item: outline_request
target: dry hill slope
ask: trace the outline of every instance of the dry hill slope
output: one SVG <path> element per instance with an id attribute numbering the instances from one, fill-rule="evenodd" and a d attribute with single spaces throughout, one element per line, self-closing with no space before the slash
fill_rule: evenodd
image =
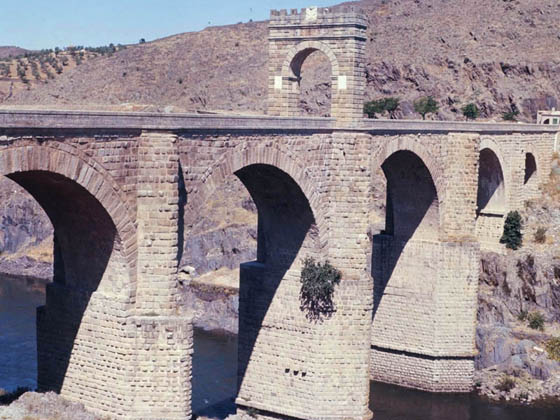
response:
<path id="1" fill-rule="evenodd" d="M 366 0 L 354 3 L 366 11 L 370 19 L 367 50 L 367 97 L 400 96 L 402 103 L 398 117 L 414 117 L 411 102 L 420 95 L 433 95 L 441 103 L 440 119 L 461 119 L 459 108 L 470 101 L 480 104 L 485 118 L 500 118 L 501 113 L 514 107 L 520 108 L 523 120 L 533 120 L 537 109 L 558 106 L 560 95 L 560 30 L 557 23 L 560 5 L 556 0 L 509 1 L 465 0 L 396 0 Z M 164 107 L 169 104 L 184 110 L 205 109 L 264 112 L 266 107 L 267 62 L 267 22 L 260 22 L 209 28 L 197 33 L 187 33 L 128 48 L 110 57 L 99 57 L 57 77 L 54 82 L 15 95 L 6 104 L 33 105 L 80 106 L 99 104 L 140 103 Z M 324 67 L 317 64 L 310 67 L 320 70 L 310 77 L 312 86 L 303 108 L 313 113 L 326 102 Z"/>

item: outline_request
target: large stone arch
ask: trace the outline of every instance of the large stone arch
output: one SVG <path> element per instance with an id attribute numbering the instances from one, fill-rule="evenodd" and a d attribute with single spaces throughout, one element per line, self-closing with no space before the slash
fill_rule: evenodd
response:
<path id="1" fill-rule="evenodd" d="M 372 156 L 372 183 L 378 182 L 378 178 L 383 163 L 393 154 L 400 151 L 408 151 L 415 154 L 421 160 L 428 170 L 434 184 L 438 198 L 441 199 L 445 190 L 445 179 L 443 176 L 443 169 L 436 158 L 437 154 L 431 153 L 425 145 L 414 139 L 409 137 L 394 137 L 384 143 L 380 149 Z"/>
<path id="2" fill-rule="evenodd" d="M 316 51 L 322 52 L 328 59 L 331 65 L 331 70 L 333 81 L 339 74 L 339 65 L 337 57 L 328 45 L 319 41 L 303 41 L 290 49 L 287 54 L 282 66 L 282 76 L 287 77 L 299 77 L 299 71 L 306 58 L 312 53 Z"/>
<path id="3" fill-rule="evenodd" d="M 39 181 L 34 181 L 34 177 L 44 183 L 46 178 L 51 178 L 50 185 L 66 184 L 80 193 L 82 197 L 91 196 L 92 202 L 98 202 L 100 207 L 106 212 L 116 231 L 115 244 L 115 249 L 120 254 L 119 263 L 125 267 L 103 281 L 98 285 L 106 292 L 117 293 L 128 296 L 132 301 L 135 295 L 136 279 L 136 228 L 128 210 L 124 194 L 106 170 L 97 162 L 71 146 L 58 143 L 56 147 L 36 145 L 12 146 L 0 149 L 0 174 L 8 177 L 19 183 L 24 183 L 24 188 L 31 189 L 31 193 L 36 196 L 47 193 L 39 188 Z M 53 208 L 50 215 L 51 221 Z"/>
<path id="4" fill-rule="evenodd" d="M 271 166 L 277 168 L 291 177 L 303 192 L 315 217 L 315 224 L 322 240 L 317 244 L 319 248 L 326 247 L 328 225 L 327 225 L 321 198 L 316 188 L 309 170 L 296 158 L 285 153 L 278 146 L 269 143 L 264 145 L 244 144 L 224 153 L 211 168 L 207 170 L 190 193 L 187 201 L 186 212 L 196 212 L 208 199 L 214 192 L 218 186 L 224 182 L 226 177 L 233 175 L 245 167 L 258 164 Z"/>

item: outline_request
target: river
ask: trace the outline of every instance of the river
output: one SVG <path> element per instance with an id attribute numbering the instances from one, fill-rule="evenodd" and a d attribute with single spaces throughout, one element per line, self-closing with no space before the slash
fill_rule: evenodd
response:
<path id="1" fill-rule="evenodd" d="M 490 402 L 473 394 L 434 394 L 406 389 L 395 386 L 371 382 L 370 404 L 376 420 L 554 420 L 560 420 L 560 407 L 543 406 L 531 407 Z M 35 308 L 44 303 L 44 282 L 14 277 L 0 276 L 0 388 L 12 390 L 19 386 L 34 388 L 36 384 L 36 369 Z M 236 373 L 237 341 L 235 336 L 195 330 L 195 350 L 193 358 L 193 409 L 195 414 L 224 417 L 235 411 L 234 400 L 236 388 Z"/>

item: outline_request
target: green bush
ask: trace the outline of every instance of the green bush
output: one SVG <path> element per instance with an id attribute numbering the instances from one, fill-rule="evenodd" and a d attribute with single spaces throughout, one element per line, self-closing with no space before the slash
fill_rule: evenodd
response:
<path id="1" fill-rule="evenodd" d="M 542 244 L 546 242 L 546 235 L 547 229 L 543 227 L 539 227 L 536 231 L 534 237 L 535 242 Z"/>
<path id="2" fill-rule="evenodd" d="M 556 337 L 548 340 L 545 345 L 548 355 L 549 358 L 557 361 L 560 362 L 560 337 Z"/>
<path id="3" fill-rule="evenodd" d="M 370 118 L 376 118 L 376 114 L 381 114 L 386 111 L 392 116 L 394 112 L 398 107 L 400 103 L 400 99 L 393 97 L 389 97 L 385 98 L 369 101 L 364 104 L 364 113 Z"/>
<path id="4" fill-rule="evenodd" d="M 515 388 L 516 384 L 515 379 L 510 376 L 505 375 L 500 381 L 496 386 L 496 387 L 499 391 L 508 392 Z"/>
<path id="5" fill-rule="evenodd" d="M 425 116 L 430 113 L 435 113 L 439 110 L 439 106 L 432 96 L 423 97 L 418 99 L 414 101 L 414 107 L 415 111 L 421 115 L 424 120 Z"/>
<path id="6" fill-rule="evenodd" d="M 479 110 L 476 104 L 472 103 L 470 103 L 466 105 L 461 109 L 463 114 L 467 119 L 471 120 L 475 120 L 479 115 Z"/>
<path id="7" fill-rule="evenodd" d="M 519 114 L 519 112 L 517 109 L 513 109 L 513 110 L 505 112 L 502 115 L 503 119 L 507 121 L 516 121 Z"/>
<path id="8" fill-rule="evenodd" d="M 527 315 L 528 326 L 532 329 L 538 330 L 540 331 L 544 331 L 544 324 L 545 322 L 544 317 L 541 313 L 537 312 L 533 312 Z"/>
<path id="9" fill-rule="evenodd" d="M 504 226 L 503 234 L 499 242 L 505 244 L 507 248 L 511 249 L 516 250 L 520 248 L 522 244 L 522 235 L 521 231 L 522 223 L 521 217 L 518 211 L 513 211 L 508 213 L 505 221 Z"/>
<path id="10" fill-rule="evenodd" d="M 300 299 L 301 309 L 307 312 L 308 318 L 317 320 L 325 316 L 329 316 L 334 310 L 334 305 L 332 298 L 335 286 L 340 282 L 341 276 L 341 272 L 335 268 L 327 261 L 323 264 L 315 262 L 313 258 L 308 257 L 304 260 L 300 278 L 301 282 Z"/>

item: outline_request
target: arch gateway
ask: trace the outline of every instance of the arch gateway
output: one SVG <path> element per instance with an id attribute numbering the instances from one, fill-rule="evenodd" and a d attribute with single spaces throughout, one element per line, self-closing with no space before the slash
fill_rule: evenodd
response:
<path id="1" fill-rule="evenodd" d="M 242 263 L 240 285 L 239 379 L 236 400 L 238 411 L 263 419 L 369 419 L 369 378 L 437 392 L 464 392 L 472 389 L 478 272 L 480 247 L 499 247 L 496 237 L 480 237 L 481 223 L 496 223 L 492 212 L 508 212 L 532 197 L 550 172 L 550 159 L 558 128 L 550 125 L 380 120 L 363 120 L 365 18 L 356 10 L 307 9 L 300 12 L 272 11 L 270 27 L 269 115 L 251 117 L 203 115 L 27 110 L 0 110 L 0 172 L 26 188 L 46 210 L 55 228 L 55 278 L 47 293 L 47 304 L 38 310 L 39 384 L 42 389 L 53 389 L 102 416 L 117 419 L 190 420 L 191 372 L 193 337 L 190 317 L 178 313 L 178 265 L 183 251 L 183 211 L 197 215 L 225 177 L 237 175 L 253 197 L 259 211 L 258 260 Z M 311 51 L 320 51 L 330 59 L 333 79 L 333 118 L 294 118 L 292 94 L 297 91 L 298 69 Z M 343 276 L 333 295 L 334 311 L 319 320 L 307 317 L 299 302 L 301 261 L 308 256 L 332 263 Z"/>

